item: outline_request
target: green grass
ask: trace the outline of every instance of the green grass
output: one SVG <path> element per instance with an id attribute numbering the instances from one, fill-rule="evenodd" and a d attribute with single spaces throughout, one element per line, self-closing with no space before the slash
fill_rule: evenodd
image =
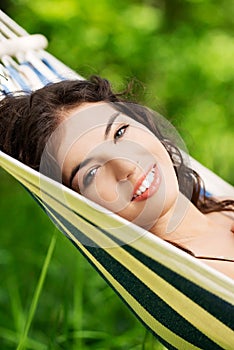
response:
<path id="1" fill-rule="evenodd" d="M 159 343 L 142 325 L 119 298 L 70 242 L 57 230 L 31 197 L 18 183 L 2 170 L 0 170 L 0 192 L 1 196 L 0 209 L 0 262 L 1 272 L 0 295 L 0 349 L 9 350 L 91 350 L 159 350 L 164 349 Z"/>
<path id="2" fill-rule="evenodd" d="M 33 296 L 31 304 L 27 314 L 25 325 L 22 329 L 23 329 L 20 335 L 19 343 L 17 347 L 17 350 L 22 350 L 26 348 L 27 347 L 27 343 L 28 335 L 30 328 L 32 322 L 38 305 L 41 292 L 42 291 L 45 280 L 49 266 L 55 246 L 56 242 L 56 237 L 55 233 L 52 237 L 51 242 L 48 249 L 44 262 L 40 276 L 34 293 Z"/>

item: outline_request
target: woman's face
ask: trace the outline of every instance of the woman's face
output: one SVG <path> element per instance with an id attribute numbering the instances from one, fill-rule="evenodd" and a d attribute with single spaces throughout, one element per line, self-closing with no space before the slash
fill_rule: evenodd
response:
<path id="1" fill-rule="evenodd" d="M 163 217 L 174 207 L 178 194 L 178 186 L 177 181 L 170 157 L 161 143 L 154 134 L 141 124 L 115 109 L 110 104 L 103 103 L 87 103 L 73 110 L 61 125 L 63 132 L 57 158 L 62 170 L 62 177 L 65 184 L 93 201 L 148 230 L 154 226 L 159 218 Z"/>

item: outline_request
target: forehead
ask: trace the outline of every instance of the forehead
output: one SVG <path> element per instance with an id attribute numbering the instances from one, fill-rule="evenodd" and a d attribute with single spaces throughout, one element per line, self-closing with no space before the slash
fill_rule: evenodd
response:
<path id="1" fill-rule="evenodd" d="M 124 115 L 116 110 L 112 105 L 104 102 L 99 103 L 87 103 L 72 110 L 70 114 L 65 118 L 53 134 L 53 139 L 52 143 L 60 144 L 59 145 L 57 153 L 57 158 L 60 164 L 60 160 L 64 158 L 74 144 L 75 144 L 78 140 L 82 147 L 83 140 L 89 140 L 90 143 L 97 142 L 103 138 L 104 131 L 112 117 L 118 113 L 121 115 Z M 126 115 L 125 118 L 129 118 Z"/>
<path id="2" fill-rule="evenodd" d="M 70 137 L 77 136 L 77 134 L 81 135 L 85 132 L 101 127 L 106 124 L 112 115 L 116 113 L 116 109 L 111 105 L 107 103 L 103 102 L 96 103 L 86 103 L 72 110 L 70 114 L 67 118 L 62 121 L 61 127 L 63 130 L 64 137 Z"/>

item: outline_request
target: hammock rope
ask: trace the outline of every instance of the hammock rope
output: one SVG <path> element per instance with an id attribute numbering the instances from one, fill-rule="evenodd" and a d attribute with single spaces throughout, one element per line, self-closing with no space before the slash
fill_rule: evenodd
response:
<path id="1" fill-rule="evenodd" d="M 224 275 L 218 272 L 186 253 L 114 214 L 110 215 L 107 211 L 71 190 L 40 174 L 0 151 L 0 165 L 30 191 L 37 202 L 59 228 L 103 277 L 147 328 L 151 330 L 168 349 L 203 349 L 207 350 L 234 349 L 234 282 Z M 0 77 L 2 95 L 12 91 L 37 89 L 49 82 L 59 81 L 63 79 L 83 79 L 81 77 L 40 47 L 34 47 L 24 52 L 17 52 L 12 57 L 5 52 L 1 58 Z M 192 162 L 205 179 L 207 183 L 208 190 L 216 195 L 234 193 L 233 188 L 228 184 L 194 160 Z M 28 36 L 26 32 L 0 10 L 1 29 L 0 44 L 4 45 L 5 41 Z"/>

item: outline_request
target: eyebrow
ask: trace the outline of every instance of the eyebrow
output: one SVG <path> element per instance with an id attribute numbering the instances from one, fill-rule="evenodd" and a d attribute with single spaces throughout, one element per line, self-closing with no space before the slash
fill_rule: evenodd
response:
<path id="1" fill-rule="evenodd" d="M 111 128 L 113 124 L 116 119 L 120 114 L 121 113 L 117 112 L 113 114 L 110 118 L 107 124 L 107 126 L 105 130 L 104 138 L 106 139 L 108 136 L 111 130 Z"/>
<path id="2" fill-rule="evenodd" d="M 72 182 L 77 172 L 80 170 L 90 162 L 94 159 L 91 157 L 86 159 L 77 165 L 73 168 L 69 179 L 69 186 L 71 189 Z M 107 124 L 104 135 L 104 139 L 108 139 L 107 138 L 111 130 L 111 128 L 114 122 L 119 115 L 121 113 L 117 112 L 110 117 L 110 118 Z"/>

